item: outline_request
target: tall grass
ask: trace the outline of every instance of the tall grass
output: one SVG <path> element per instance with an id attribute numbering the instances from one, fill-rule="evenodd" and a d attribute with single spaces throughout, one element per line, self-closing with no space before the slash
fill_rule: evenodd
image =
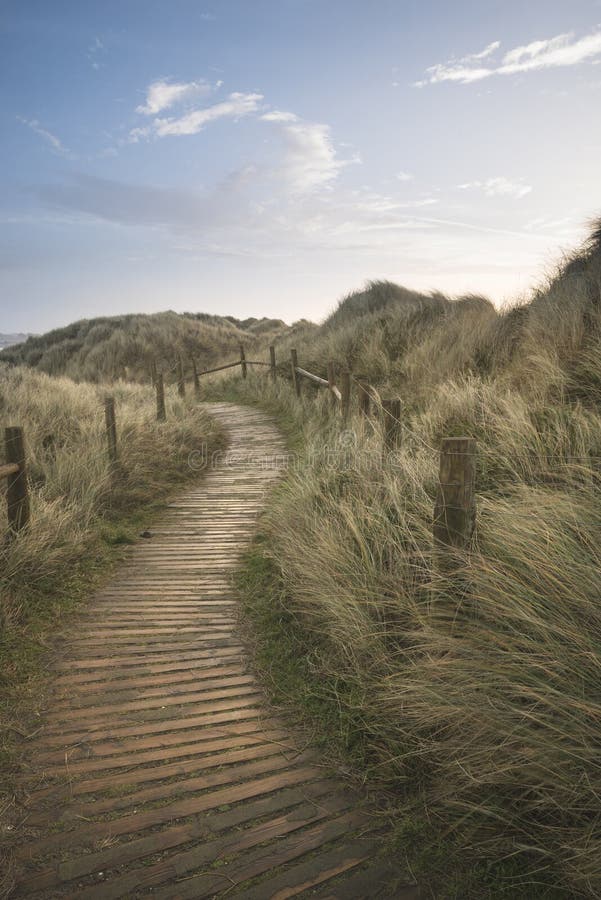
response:
<path id="1" fill-rule="evenodd" d="M 269 509 L 260 548 L 275 572 L 271 589 L 263 583 L 250 599 L 250 607 L 268 602 L 304 646 L 308 686 L 331 694 L 331 715 L 350 718 L 358 737 L 369 750 L 368 776 L 401 793 L 397 813 L 412 808 L 458 850 L 467 871 L 460 887 L 448 876 L 449 863 L 443 861 L 435 896 L 601 896 L 601 277 L 600 234 L 527 303 L 500 314 L 479 298 L 463 299 L 399 297 L 386 285 L 370 307 L 351 298 L 309 341 L 296 340 L 300 364 L 322 373 L 329 358 L 369 377 L 383 395 L 403 397 L 404 445 L 383 463 L 381 426 L 352 417 L 353 452 L 330 410 L 329 399 L 307 386 L 300 402 L 283 380 L 276 385 L 256 376 L 226 384 L 238 397 L 267 405 L 300 436 L 301 455 Z M 440 571 L 433 558 L 432 517 L 441 437 L 461 433 L 478 439 L 478 520 L 473 546 L 455 559 L 453 569 Z"/>

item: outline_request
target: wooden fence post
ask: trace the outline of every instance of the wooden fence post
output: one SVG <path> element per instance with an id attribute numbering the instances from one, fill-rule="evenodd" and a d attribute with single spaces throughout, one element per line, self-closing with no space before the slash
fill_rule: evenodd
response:
<path id="1" fill-rule="evenodd" d="M 20 466 L 18 472 L 7 475 L 7 507 L 9 528 L 11 532 L 18 532 L 27 526 L 30 518 L 30 507 L 26 466 L 25 446 L 23 429 L 19 427 L 6 427 L 5 432 L 6 463 Z"/>
<path id="2" fill-rule="evenodd" d="M 368 388 L 364 382 L 359 382 L 359 410 L 361 414 L 367 417 L 370 412 L 370 395 Z"/>
<path id="3" fill-rule="evenodd" d="M 110 465 L 114 468 L 118 461 L 117 438 L 115 411 L 115 404 L 114 397 L 110 396 L 105 398 L 104 402 L 107 439 L 108 455 Z"/>
<path id="4" fill-rule="evenodd" d="M 240 359 L 242 376 L 245 380 L 247 377 L 247 367 L 245 354 L 244 345 L 240 342 Z"/>
<path id="5" fill-rule="evenodd" d="M 351 380 L 349 369 L 344 369 L 341 374 L 341 409 L 343 420 L 345 425 L 348 420 L 350 410 Z"/>
<path id="6" fill-rule="evenodd" d="M 291 369 L 293 385 L 296 396 L 299 397 L 301 396 L 301 389 L 300 380 L 297 371 L 296 371 L 298 364 L 297 352 L 296 349 L 291 349 Z"/>
<path id="7" fill-rule="evenodd" d="M 440 461 L 439 489 L 435 508 L 433 531 L 435 543 L 439 548 L 464 549 L 469 545 L 475 523 L 475 466 L 476 440 L 468 437 L 443 438 Z"/>
<path id="8" fill-rule="evenodd" d="M 178 393 L 180 397 L 184 398 L 186 393 L 185 377 L 184 370 L 184 366 L 182 357 L 180 356 L 178 360 Z"/>
<path id="9" fill-rule="evenodd" d="M 156 385 L 157 377 L 157 367 L 156 362 L 153 358 L 150 365 L 150 369 L 151 383 L 153 387 Z"/>
<path id="10" fill-rule="evenodd" d="M 269 346 L 270 358 L 270 368 L 271 376 L 272 380 L 276 381 L 276 355 L 274 346 Z"/>
<path id="11" fill-rule="evenodd" d="M 157 373 L 155 385 L 156 389 L 156 399 L 157 413 L 156 415 L 157 421 L 166 421 L 166 413 L 164 389 L 164 381 L 162 372 Z"/>
<path id="12" fill-rule="evenodd" d="M 384 454 L 392 451 L 396 449 L 401 445 L 402 437 L 401 410 L 401 400 L 397 398 L 382 401 L 383 414 L 384 420 L 383 424 L 384 428 Z"/>
<path id="13" fill-rule="evenodd" d="M 196 363 L 194 357 L 191 358 L 193 372 L 194 388 L 196 399 L 200 398 L 201 392 L 199 376 Z"/>

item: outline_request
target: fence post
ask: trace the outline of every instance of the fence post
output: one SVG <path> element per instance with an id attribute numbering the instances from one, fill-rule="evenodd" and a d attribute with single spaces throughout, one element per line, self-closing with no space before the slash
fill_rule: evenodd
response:
<path id="1" fill-rule="evenodd" d="M 276 355 L 274 346 L 269 346 L 270 358 L 270 368 L 271 376 L 272 380 L 276 381 Z"/>
<path id="2" fill-rule="evenodd" d="M 401 410 L 401 401 L 399 398 L 382 400 L 383 415 L 384 417 L 384 455 L 396 449 L 401 445 L 402 437 Z"/>
<path id="3" fill-rule="evenodd" d="M 359 410 L 361 414 L 367 417 L 370 412 L 370 395 L 367 387 L 364 382 L 359 382 Z"/>
<path id="4" fill-rule="evenodd" d="M 193 372 L 194 388 L 196 399 L 200 398 L 201 390 L 199 377 L 196 363 L 194 357 L 191 358 Z"/>
<path id="5" fill-rule="evenodd" d="M 117 443 L 117 437 L 115 411 L 115 404 L 114 397 L 110 396 L 105 398 L 104 402 L 108 453 L 109 462 L 112 468 L 116 466 L 118 458 Z"/>
<path id="6" fill-rule="evenodd" d="M 468 437 L 443 438 L 440 459 L 440 470 L 438 494 L 435 507 L 433 531 L 435 544 L 440 549 L 465 549 L 469 544 L 475 524 L 475 466 L 476 440 Z"/>
<path id="7" fill-rule="evenodd" d="M 7 463 L 19 465 L 19 471 L 7 477 L 7 507 L 9 528 L 11 532 L 18 532 L 27 526 L 30 518 L 30 508 L 26 464 L 24 435 L 22 427 L 6 427 L 5 432 L 5 443 Z"/>
<path id="8" fill-rule="evenodd" d="M 244 346 L 241 342 L 239 346 L 240 348 L 240 360 L 241 366 L 242 376 L 245 380 L 247 377 L 247 367 L 245 353 Z"/>
<path id="9" fill-rule="evenodd" d="M 346 424 L 349 416 L 350 408 L 351 382 L 350 370 L 344 369 L 341 374 L 341 410 L 344 424 Z"/>
<path id="10" fill-rule="evenodd" d="M 293 385 L 296 396 L 299 397 L 301 396 L 301 389 L 300 380 L 298 374 L 296 370 L 298 363 L 297 353 L 296 349 L 291 349 L 291 368 Z"/>
<path id="11" fill-rule="evenodd" d="M 164 389 L 164 381 L 162 372 L 157 373 L 155 385 L 156 389 L 156 399 L 157 413 L 156 415 L 157 421 L 166 421 L 166 413 Z"/>
<path id="12" fill-rule="evenodd" d="M 151 382 L 152 386 L 156 386 L 157 376 L 157 367 L 156 362 L 153 358 L 150 365 L 150 370 Z"/>
<path id="13" fill-rule="evenodd" d="M 185 377 L 183 360 L 181 356 L 179 356 L 178 361 L 178 393 L 180 397 L 184 398 L 186 393 Z"/>

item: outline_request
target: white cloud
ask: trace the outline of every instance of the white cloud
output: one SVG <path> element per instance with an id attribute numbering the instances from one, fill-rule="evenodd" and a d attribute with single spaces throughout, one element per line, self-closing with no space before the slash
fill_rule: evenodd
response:
<path id="1" fill-rule="evenodd" d="M 65 147 L 59 138 L 51 132 L 43 127 L 37 119 L 27 119 L 17 115 L 17 120 L 28 127 L 37 134 L 47 141 L 58 154 L 65 156 L 70 156 L 72 151 Z"/>
<path id="2" fill-rule="evenodd" d="M 305 121 L 293 112 L 266 108 L 263 103 L 263 94 L 234 92 L 225 100 L 206 107 L 192 109 L 177 117 L 155 117 L 150 123 L 131 129 L 127 139 L 130 144 L 154 137 L 197 135 L 208 123 L 224 118 L 235 119 L 251 115 L 276 128 L 284 144 L 282 162 L 262 169 L 270 179 L 276 178 L 284 184 L 287 195 L 299 195 L 330 186 L 342 168 L 360 160 L 356 158 L 340 159 L 333 145 L 329 125 Z M 171 106 L 194 93 L 199 83 L 173 83 L 162 81 L 150 84 L 145 105 L 136 111 L 148 115 L 153 111 Z"/>
<path id="3" fill-rule="evenodd" d="M 330 129 L 327 125 L 286 118 L 267 119 L 281 125 L 281 133 L 285 143 L 284 161 L 279 171 L 292 194 L 303 194 L 330 185 L 336 178 L 342 168 L 354 162 L 359 162 L 358 158 L 343 160 L 339 159 L 331 139 Z"/>
<path id="4" fill-rule="evenodd" d="M 264 114 L 260 117 L 262 121 L 273 122 L 294 122 L 298 121 L 298 117 L 295 113 L 276 110 Z"/>
<path id="5" fill-rule="evenodd" d="M 403 171 L 401 171 L 396 174 L 397 179 L 402 182 L 407 182 L 413 180 L 414 176 L 410 173 Z"/>
<path id="6" fill-rule="evenodd" d="M 490 197 L 497 196 L 508 196 L 516 199 L 520 199 L 528 194 L 532 191 L 532 187 L 522 182 L 513 181 L 503 176 L 496 176 L 483 181 L 473 181 L 458 185 L 458 189 L 463 190 L 481 190 L 485 195 Z"/>
<path id="7" fill-rule="evenodd" d="M 574 33 L 561 34 L 549 39 L 537 40 L 508 51 L 499 63 L 484 67 L 472 64 L 491 57 L 500 47 L 500 41 L 491 42 L 483 51 L 441 64 L 429 67 L 426 71 L 426 78 L 414 84 L 419 87 L 444 82 L 453 82 L 468 84 L 496 75 L 509 75 L 550 68 L 573 66 L 588 60 L 598 62 L 593 58 L 601 56 L 601 31 L 597 31 L 576 40 Z"/>
<path id="8" fill-rule="evenodd" d="M 493 41 L 486 46 L 482 51 L 465 56 L 458 61 L 462 63 L 469 63 L 479 61 L 492 55 L 501 45 L 501 41 Z"/>
<path id="9" fill-rule="evenodd" d="M 151 83 L 147 89 L 146 103 L 137 107 L 135 112 L 145 115 L 154 115 L 179 103 L 210 93 L 211 87 L 209 83 L 204 80 L 184 83 L 172 83 L 162 80 Z"/>
<path id="10" fill-rule="evenodd" d="M 239 118 L 255 112 L 259 109 L 260 103 L 263 99 L 263 95 L 257 93 L 247 94 L 236 92 L 229 95 L 228 99 L 212 106 L 201 109 L 194 110 L 178 118 L 160 118 L 153 120 L 152 131 L 159 137 L 171 135 L 176 136 L 197 134 L 208 123 L 221 118 Z"/>

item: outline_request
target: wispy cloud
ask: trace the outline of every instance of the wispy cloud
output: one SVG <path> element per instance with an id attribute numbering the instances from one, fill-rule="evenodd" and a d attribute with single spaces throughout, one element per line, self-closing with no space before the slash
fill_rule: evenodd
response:
<path id="1" fill-rule="evenodd" d="M 87 56 L 93 69 L 98 70 L 101 68 L 102 64 L 99 60 L 105 51 L 105 45 L 97 35 L 87 49 Z"/>
<path id="2" fill-rule="evenodd" d="M 356 157 L 349 159 L 339 158 L 331 136 L 330 127 L 326 124 L 305 121 L 293 112 L 266 108 L 263 94 L 234 92 L 224 100 L 205 107 L 192 109 L 177 117 L 155 117 L 151 123 L 131 129 L 129 133 L 129 143 L 136 143 L 144 139 L 195 135 L 210 123 L 222 119 L 238 119 L 252 115 L 276 128 L 282 139 L 284 150 L 281 162 L 271 169 L 271 177 L 278 178 L 289 194 L 301 194 L 329 186 L 345 166 L 358 161 Z M 174 83 L 160 80 L 149 85 L 145 105 L 135 109 L 140 114 L 151 115 L 191 98 L 201 89 L 205 90 L 206 82 Z"/>
<path id="3" fill-rule="evenodd" d="M 399 171 L 396 175 L 397 179 L 402 182 L 408 182 L 414 179 L 414 175 L 405 171 Z"/>
<path id="4" fill-rule="evenodd" d="M 292 112 L 276 110 L 266 112 L 260 117 L 261 121 L 276 124 L 284 143 L 284 157 L 277 173 L 286 185 L 289 192 L 293 194 L 301 194 L 327 187 L 335 180 L 342 169 L 352 163 L 359 162 L 358 156 L 348 159 L 339 159 L 331 137 L 331 130 L 329 125 L 305 121 Z"/>
<path id="5" fill-rule="evenodd" d="M 145 115 L 155 115 L 177 104 L 208 95 L 211 90 L 211 85 L 204 80 L 181 83 L 173 83 L 163 80 L 154 81 L 147 87 L 146 102 L 135 109 L 137 113 Z"/>
<path id="6" fill-rule="evenodd" d="M 491 42 L 483 51 L 429 67 L 426 71 L 426 77 L 414 84 L 419 87 L 444 82 L 452 82 L 467 84 L 485 79 L 495 75 L 509 75 L 551 68 L 574 66 L 601 56 L 601 30 L 597 31 L 577 39 L 573 33 L 564 33 L 548 39 L 539 40 L 510 49 L 497 64 L 491 62 L 484 66 L 481 61 L 490 59 L 500 47 L 500 41 Z"/>
<path id="7" fill-rule="evenodd" d="M 237 118 L 245 116 L 257 111 L 260 103 L 263 99 L 263 95 L 256 93 L 248 94 L 236 92 L 229 95 L 227 100 L 202 109 L 194 110 L 178 118 L 156 119 L 153 124 L 154 133 L 160 137 L 171 135 L 189 135 L 198 133 L 208 123 L 223 118 Z"/>
<path id="8" fill-rule="evenodd" d="M 224 118 L 238 118 L 246 116 L 259 110 L 263 95 L 256 93 L 247 93 L 233 92 L 225 100 L 207 107 L 192 110 L 179 117 L 155 118 L 151 125 L 135 128 L 130 131 L 129 138 L 130 143 L 136 143 L 141 139 L 151 137 L 180 136 L 197 134 L 209 123 Z"/>
<path id="9" fill-rule="evenodd" d="M 43 127 L 37 119 L 28 119 L 17 115 L 17 120 L 21 123 L 26 126 L 49 143 L 55 152 L 62 156 L 71 157 L 72 153 L 61 141 L 58 137 L 47 129 Z"/>
<path id="10" fill-rule="evenodd" d="M 481 51 L 463 57 L 458 61 L 465 64 L 474 62 L 478 62 L 492 55 L 501 45 L 501 41 L 494 41 L 489 44 Z"/>
<path id="11" fill-rule="evenodd" d="M 459 190 L 478 190 L 483 192 L 486 196 L 493 197 L 501 196 L 512 197 L 516 199 L 520 199 L 528 194 L 532 191 L 532 186 L 528 185 L 521 181 L 514 181 L 503 176 L 496 176 L 483 181 L 478 180 L 457 185 Z"/>

